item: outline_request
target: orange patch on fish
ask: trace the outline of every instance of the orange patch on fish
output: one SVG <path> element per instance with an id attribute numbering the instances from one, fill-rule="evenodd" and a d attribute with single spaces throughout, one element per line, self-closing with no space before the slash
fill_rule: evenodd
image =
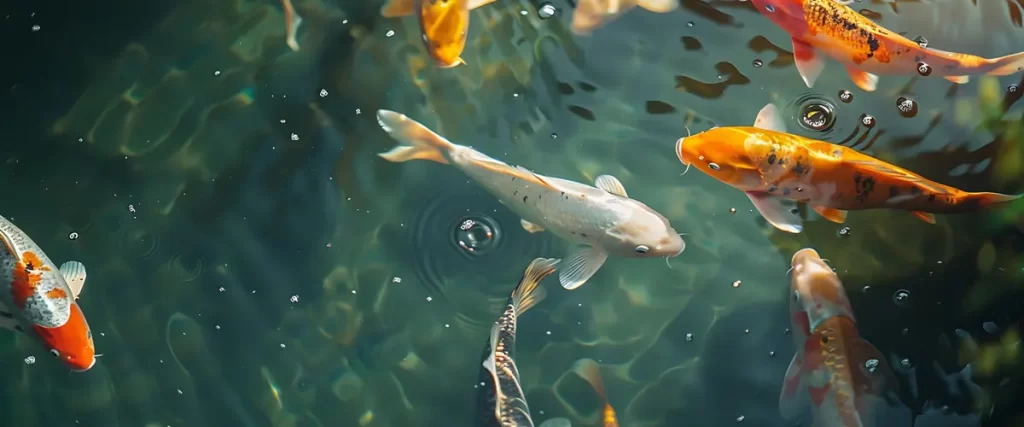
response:
<path id="1" fill-rule="evenodd" d="M 67 298 L 67 293 L 62 290 L 58 288 L 54 288 L 54 289 L 49 290 L 46 294 L 47 297 L 51 299 L 58 299 Z"/>
<path id="2" fill-rule="evenodd" d="M 13 272 L 13 280 L 11 284 L 11 291 L 14 304 L 19 308 L 24 308 L 26 302 L 35 292 L 41 278 L 41 272 L 50 270 L 34 252 L 28 251 L 21 255 L 21 261 L 16 264 Z"/>

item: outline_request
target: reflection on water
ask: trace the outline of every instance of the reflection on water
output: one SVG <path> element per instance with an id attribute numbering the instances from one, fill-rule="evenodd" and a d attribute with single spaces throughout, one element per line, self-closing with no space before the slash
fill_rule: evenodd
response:
<path id="1" fill-rule="evenodd" d="M 686 235 L 687 251 L 673 260 L 610 260 L 585 288 L 569 292 L 548 280 L 548 298 L 519 321 L 516 360 L 535 421 L 565 416 L 575 425 L 597 425 L 602 401 L 573 368 L 579 359 L 594 359 L 622 426 L 784 426 L 777 400 L 794 349 L 787 304 L 789 256 L 813 245 L 839 274 L 850 297 L 861 334 L 888 358 L 900 382 L 899 405 L 881 414 L 884 426 L 1008 425 L 1020 415 L 1020 396 L 1024 207 L 940 219 L 931 226 L 898 211 L 862 211 L 838 225 L 808 215 L 803 234 L 773 232 L 743 195 L 700 173 L 687 173 L 671 151 L 677 138 L 718 126 L 745 126 L 769 101 L 779 106 L 791 132 L 857 149 L 944 183 L 973 191 L 1021 192 L 1024 173 L 1023 77 L 984 77 L 960 86 L 938 78 L 923 63 L 916 75 L 885 77 L 873 94 L 855 88 L 838 63 L 829 63 L 812 90 L 796 74 L 790 38 L 743 1 L 684 0 L 669 14 L 634 8 L 585 36 L 571 33 L 575 1 L 501 1 L 473 11 L 463 66 L 439 70 L 427 57 L 416 18 L 381 20 L 379 2 L 292 0 L 302 23 L 295 52 L 286 44 L 285 11 L 279 1 L 175 1 L 159 4 L 13 5 L 0 23 L 21 58 L 1 93 L 2 184 L 8 192 L 4 211 L 55 259 L 78 259 L 90 268 L 82 299 L 101 358 L 92 371 L 70 374 L 22 335 L 0 333 L 0 359 L 5 363 L 0 410 L 12 425 L 317 427 L 324 426 L 470 426 L 480 346 L 530 259 L 563 255 L 565 243 L 547 233 L 527 233 L 511 211 L 455 170 L 432 164 L 389 165 L 375 155 L 393 145 L 373 118 L 380 107 L 406 113 L 452 140 L 544 174 L 585 182 L 610 173 Z M 1017 51 L 1024 41 L 1021 1 L 871 1 L 854 3 L 855 10 L 929 47 L 993 57 Z"/>

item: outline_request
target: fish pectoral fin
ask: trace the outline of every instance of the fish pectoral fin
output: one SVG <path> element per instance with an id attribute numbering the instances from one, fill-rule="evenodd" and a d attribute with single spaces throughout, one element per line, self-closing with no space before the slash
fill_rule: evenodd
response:
<path id="1" fill-rule="evenodd" d="M 799 357 L 799 354 L 794 354 L 793 358 L 786 372 L 782 388 L 779 399 L 779 409 L 781 417 L 789 422 L 797 419 L 809 409 L 809 402 L 807 399 L 807 393 L 802 392 L 806 387 L 804 380 L 804 376 L 802 372 L 803 364 Z"/>
<path id="2" fill-rule="evenodd" d="M 824 218 L 832 222 L 840 224 L 844 224 L 847 217 L 847 211 L 838 209 L 830 208 L 823 206 L 813 206 L 813 209 L 820 215 Z"/>
<path id="3" fill-rule="evenodd" d="M 555 418 L 551 418 L 546 420 L 539 425 L 539 427 L 572 427 L 571 421 L 566 418 L 560 417 Z"/>
<path id="4" fill-rule="evenodd" d="M 469 0 L 468 5 L 468 9 L 471 10 L 493 3 L 496 0 Z"/>
<path id="5" fill-rule="evenodd" d="M 679 0 L 636 0 L 636 4 L 640 7 L 648 11 L 658 13 L 666 13 L 675 10 L 679 4 Z"/>
<path id="6" fill-rule="evenodd" d="M 621 197 L 628 197 L 625 189 L 621 182 L 616 177 L 609 175 L 599 175 L 595 181 L 595 186 L 609 193 L 617 195 Z"/>
<path id="7" fill-rule="evenodd" d="M 910 211 L 911 214 L 917 218 L 927 223 L 932 224 L 936 224 L 936 218 L 934 214 L 926 212 L 920 211 Z"/>
<path id="8" fill-rule="evenodd" d="M 969 82 L 970 81 L 970 77 L 966 75 L 963 75 L 959 76 L 943 76 L 943 78 L 951 82 L 959 84 L 965 84 Z"/>
<path id="9" fill-rule="evenodd" d="M 74 297 L 78 298 L 85 284 L 87 273 L 84 265 L 77 261 L 67 261 L 60 266 L 59 270 L 70 288 Z"/>
<path id="10" fill-rule="evenodd" d="M 521 219 L 521 225 L 523 229 L 530 233 L 534 233 L 546 231 L 543 227 L 528 221 Z"/>
<path id="11" fill-rule="evenodd" d="M 413 15 L 415 11 L 415 0 L 390 0 L 381 8 L 381 15 L 386 18 L 389 18 Z"/>
<path id="12" fill-rule="evenodd" d="M 867 382 L 864 387 L 857 387 L 858 396 L 864 390 L 873 395 L 881 397 L 888 392 L 897 392 L 899 388 L 899 383 L 889 364 L 879 350 L 863 338 L 859 338 L 853 345 L 851 355 L 851 362 L 860 368 L 864 378 Z"/>
<path id="13" fill-rule="evenodd" d="M 572 290 L 581 286 L 594 275 L 607 260 L 608 254 L 601 249 L 587 245 L 579 244 L 571 248 L 563 266 L 559 273 L 559 280 L 561 284 L 565 289 Z"/>
<path id="14" fill-rule="evenodd" d="M 820 75 L 824 68 L 824 62 L 817 54 L 813 46 L 797 39 L 793 37 L 792 41 L 794 50 L 793 52 L 795 61 L 798 71 L 808 88 L 813 88 L 816 80 Z"/>
<path id="15" fill-rule="evenodd" d="M 872 74 L 859 69 L 851 65 L 846 65 L 846 70 L 854 84 L 859 88 L 867 92 L 872 92 L 876 90 L 879 79 L 877 75 Z"/>
<path id="16" fill-rule="evenodd" d="M 760 110 L 754 122 L 753 126 L 757 128 L 767 130 L 785 133 L 787 132 L 785 123 L 778 108 L 774 104 L 769 103 Z"/>
<path id="17" fill-rule="evenodd" d="M 802 230 L 802 220 L 795 211 L 795 203 L 787 199 L 778 198 L 764 193 L 754 192 L 745 192 L 758 211 L 771 225 L 780 230 L 791 233 L 800 233 Z"/>

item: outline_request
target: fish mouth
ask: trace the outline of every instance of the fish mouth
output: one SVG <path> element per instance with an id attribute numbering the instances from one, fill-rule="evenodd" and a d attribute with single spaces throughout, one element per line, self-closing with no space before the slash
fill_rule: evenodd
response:
<path id="1" fill-rule="evenodd" d="M 808 258 L 820 260 L 820 256 L 817 251 L 811 248 L 804 248 L 797 251 L 793 256 L 791 260 L 791 266 L 796 267 L 803 259 Z"/>
<path id="2" fill-rule="evenodd" d="M 675 145 L 675 152 L 677 156 L 681 163 L 685 165 L 690 165 L 684 158 L 682 149 L 685 138 L 679 138 Z"/>
<path id="3" fill-rule="evenodd" d="M 94 357 L 91 362 L 87 367 L 83 368 L 71 368 L 71 371 L 81 373 L 81 372 L 85 372 L 89 370 L 93 367 L 95 366 L 97 360 Z"/>

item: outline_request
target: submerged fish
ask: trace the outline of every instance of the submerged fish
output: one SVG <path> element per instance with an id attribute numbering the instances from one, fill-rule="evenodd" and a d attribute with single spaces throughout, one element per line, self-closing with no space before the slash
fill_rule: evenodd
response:
<path id="1" fill-rule="evenodd" d="M 879 74 L 912 75 L 936 75 L 957 83 L 967 83 L 970 75 L 982 74 L 1004 76 L 1024 70 L 1024 52 L 993 59 L 929 48 L 878 25 L 848 6 L 853 0 L 752 0 L 753 5 L 764 15 L 792 35 L 793 52 L 798 71 L 810 89 L 825 66 L 818 54 L 822 53 L 842 63 L 855 84 L 864 91 L 875 91 Z"/>
<path id="2" fill-rule="evenodd" d="M 678 0 L 580 0 L 576 6 L 571 25 L 572 31 L 577 34 L 585 34 L 590 32 L 594 29 L 611 21 L 637 6 L 652 12 L 661 13 L 671 12 L 678 7 Z"/>
<path id="3" fill-rule="evenodd" d="M 466 42 L 470 20 L 470 11 L 476 8 L 490 4 L 495 0 L 390 0 L 381 10 L 382 16 L 386 18 L 405 16 L 416 14 L 419 20 L 425 47 L 430 55 L 441 68 L 450 68 L 466 63 L 461 57 Z"/>
<path id="4" fill-rule="evenodd" d="M 20 229 L 4 217 L 0 216 L 0 284 L 0 327 L 28 334 L 42 344 L 52 355 L 74 371 L 81 372 L 92 368 L 96 361 L 92 334 L 85 317 L 76 300 L 84 285 L 86 277 L 85 267 L 77 261 L 67 261 L 58 269 L 40 248 Z"/>
<path id="5" fill-rule="evenodd" d="M 546 297 L 546 291 L 538 286 L 542 279 L 553 273 L 560 260 L 554 259 L 537 258 L 527 267 L 521 280 L 510 296 L 505 310 L 491 329 L 490 337 L 484 349 L 482 367 L 480 374 L 481 387 L 478 396 L 477 409 L 480 427 L 530 427 L 534 426 L 514 358 L 517 322 L 517 318 Z M 567 420 L 557 418 L 545 421 L 540 427 L 569 426 Z"/>
<path id="6" fill-rule="evenodd" d="M 577 361 L 573 367 L 574 372 L 589 383 L 593 388 L 603 403 L 601 415 L 601 425 L 604 427 L 618 427 L 619 425 L 615 411 L 608 401 L 603 381 L 600 375 L 600 367 L 596 361 L 588 358 Z"/>
<path id="7" fill-rule="evenodd" d="M 795 421 L 810 405 L 816 426 L 863 427 L 863 418 L 869 418 L 874 405 L 882 401 L 882 396 L 899 386 L 884 358 L 875 347 L 860 337 L 852 310 L 841 281 L 814 249 L 805 248 L 795 253 L 792 259 L 791 302 L 792 325 L 795 337 L 807 337 L 797 343 L 796 352 L 787 371 L 779 400 L 780 413 L 786 420 Z"/>
<path id="8" fill-rule="evenodd" d="M 574 289 L 584 284 L 605 262 L 609 254 L 626 257 L 673 257 L 684 251 L 685 243 L 666 218 L 641 202 L 629 198 L 622 184 L 614 177 L 607 175 L 598 176 L 594 187 L 562 179 L 538 175 L 522 167 L 513 167 L 468 147 L 454 144 L 415 121 L 397 112 L 381 110 L 377 114 L 378 122 L 387 133 L 402 144 L 379 156 L 391 162 L 404 162 L 412 160 L 428 160 L 457 167 L 495 196 L 506 206 L 522 218 L 522 226 L 529 232 L 549 231 L 572 243 L 565 268 L 560 271 L 559 280 L 564 288 Z"/>
<path id="9" fill-rule="evenodd" d="M 295 11 L 293 6 L 290 0 L 281 0 L 285 20 L 286 32 L 286 44 L 294 51 L 300 50 L 300 47 L 296 39 L 297 31 L 303 20 Z"/>
<path id="10" fill-rule="evenodd" d="M 928 223 L 935 223 L 934 213 L 949 214 L 970 212 L 1018 199 L 1021 195 L 1008 195 L 986 192 L 968 192 L 932 181 L 905 169 L 890 164 L 847 147 L 787 133 L 778 109 L 771 103 L 760 111 L 753 127 L 720 127 L 680 139 L 676 142 L 676 154 L 682 163 L 694 166 L 713 177 L 746 193 L 762 216 L 775 227 L 786 232 L 799 233 L 802 229 L 802 221 L 792 205 L 793 201 L 806 203 L 826 219 L 838 223 L 844 223 L 847 215 L 846 211 L 884 208 L 905 210 Z"/>

